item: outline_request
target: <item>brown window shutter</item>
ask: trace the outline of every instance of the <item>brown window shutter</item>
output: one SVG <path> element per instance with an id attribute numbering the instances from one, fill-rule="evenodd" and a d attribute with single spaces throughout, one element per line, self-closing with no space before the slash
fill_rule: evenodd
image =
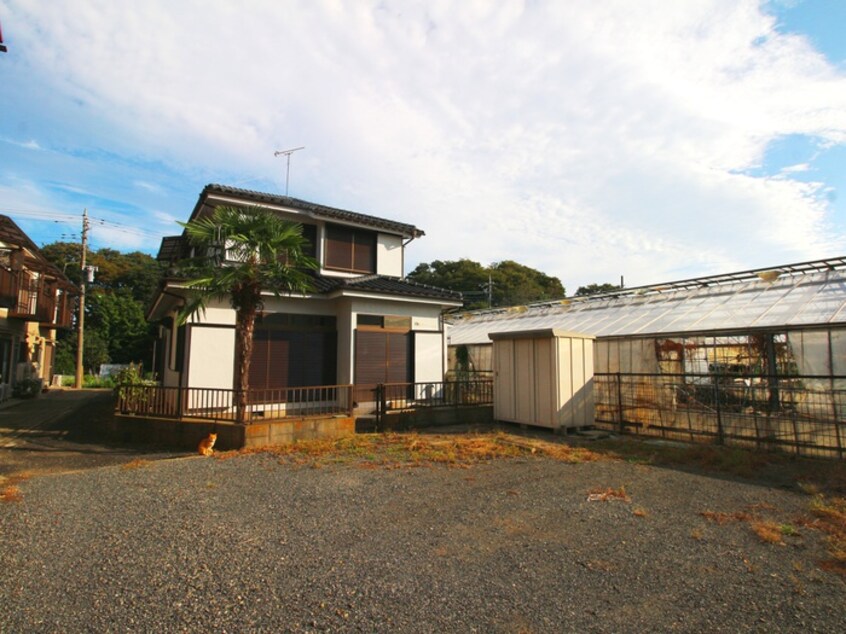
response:
<path id="1" fill-rule="evenodd" d="M 334 225 L 327 225 L 326 230 L 326 247 L 325 266 L 329 268 L 335 268 L 348 270 L 352 268 L 352 232 L 347 228 Z"/>
<path id="2" fill-rule="evenodd" d="M 353 236 L 354 240 L 353 249 L 354 258 L 353 263 L 353 268 L 357 271 L 372 273 L 376 272 L 376 234 L 371 232 L 361 231 L 356 231 Z"/>
<path id="3" fill-rule="evenodd" d="M 411 382 L 411 376 L 410 365 L 411 357 L 410 350 L 411 338 L 409 333 L 389 333 L 386 335 L 388 342 L 388 349 L 386 369 L 386 382 L 391 383 L 402 383 Z"/>
<path id="4" fill-rule="evenodd" d="M 385 381 L 385 365 L 387 353 L 387 340 L 383 332 L 356 331 L 356 339 L 355 380 L 356 384 L 377 384 Z"/>
<path id="5" fill-rule="evenodd" d="M 267 334 L 269 332 L 256 329 L 254 332 L 253 345 L 250 364 L 249 377 L 250 385 L 251 389 L 267 389 L 268 343 Z"/>
<path id="6" fill-rule="evenodd" d="M 382 331 L 356 331 L 356 342 L 355 379 L 356 385 L 368 385 L 382 383 L 399 383 L 410 382 L 412 377 L 411 368 L 411 335 L 407 333 L 386 333 Z"/>
<path id="7" fill-rule="evenodd" d="M 362 273 L 374 273 L 376 269 L 376 250 L 377 236 L 376 232 L 330 224 L 326 225 L 326 255 L 324 261 L 325 267 Z"/>
<path id="8" fill-rule="evenodd" d="M 268 331 L 268 346 L 267 387 L 271 389 L 289 387 L 290 342 L 284 331 Z"/>

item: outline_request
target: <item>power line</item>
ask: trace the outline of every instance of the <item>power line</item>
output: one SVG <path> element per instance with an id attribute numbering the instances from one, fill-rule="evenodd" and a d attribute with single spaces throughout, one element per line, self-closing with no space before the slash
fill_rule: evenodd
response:
<path id="1" fill-rule="evenodd" d="M 9 207 L 2 207 L 5 212 L 11 212 L 19 216 L 29 217 L 46 220 L 52 220 L 57 222 L 61 221 L 66 222 L 78 222 L 78 216 L 50 211 L 44 210 L 38 210 L 24 209 Z"/>
<path id="2" fill-rule="evenodd" d="M 163 233 L 151 231 L 130 225 L 125 224 L 101 218 L 92 218 L 92 220 L 97 222 L 102 226 L 106 226 L 112 229 L 130 233 L 145 234 L 154 237 L 160 237 Z"/>
<path id="3" fill-rule="evenodd" d="M 3 211 L 13 213 L 17 216 L 21 216 L 38 220 L 77 224 L 79 221 L 78 215 L 73 215 L 45 210 L 27 209 L 11 207 L 2 207 Z M 103 218 L 90 217 L 91 222 L 117 230 L 121 230 L 124 232 L 155 237 L 159 237 L 163 234 Z"/>

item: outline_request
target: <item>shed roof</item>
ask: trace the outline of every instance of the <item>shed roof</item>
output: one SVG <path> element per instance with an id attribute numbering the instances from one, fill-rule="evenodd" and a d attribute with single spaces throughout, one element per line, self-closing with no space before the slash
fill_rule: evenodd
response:
<path id="1" fill-rule="evenodd" d="M 516 308 L 471 313 L 453 317 L 449 338 L 452 345 L 489 343 L 491 333 L 552 328 L 592 334 L 598 337 L 612 337 L 724 332 L 846 323 L 846 260 L 840 258 L 799 265 L 786 265 L 757 272 L 747 272 L 698 279 L 658 285 L 587 298 L 574 298 Z"/>
<path id="2" fill-rule="evenodd" d="M 556 328 L 543 328 L 545 329 L 533 330 L 507 331 L 490 333 L 488 337 L 492 340 L 521 339 L 550 339 L 555 338 L 578 339 L 592 339 L 596 338 L 592 335 L 561 330 Z"/>

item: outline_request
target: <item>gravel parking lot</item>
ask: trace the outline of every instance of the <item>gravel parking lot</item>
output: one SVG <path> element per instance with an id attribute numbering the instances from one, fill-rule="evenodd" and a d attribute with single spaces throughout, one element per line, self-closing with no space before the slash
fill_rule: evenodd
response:
<path id="1" fill-rule="evenodd" d="M 842 578 L 817 566 L 826 555 L 823 537 L 794 519 L 807 510 L 809 497 L 798 491 L 623 461 L 566 463 L 538 456 L 497 460 L 468 467 L 363 468 L 355 460 L 316 468 L 297 465 L 266 453 L 223 460 L 191 457 L 34 478 L 20 483 L 21 500 L 0 504 L 1 632 L 165 631 L 210 632 L 347 631 L 414 632 L 631 632 L 846 631 L 846 585 Z M 754 534 L 749 521 L 714 521 L 701 513 L 747 514 L 789 526 L 783 545 L 767 543 Z M 589 500 L 589 493 L 623 489 L 630 499 Z"/>

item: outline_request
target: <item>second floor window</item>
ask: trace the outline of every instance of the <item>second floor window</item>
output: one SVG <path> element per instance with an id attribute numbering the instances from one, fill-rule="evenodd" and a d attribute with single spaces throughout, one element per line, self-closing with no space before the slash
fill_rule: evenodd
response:
<path id="1" fill-rule="evenodd" d="M 376 232 L 339 225 L 326 224 L 326 251 L 324 264 L 326 268 L 362 273 L 376 273 Z"/>

